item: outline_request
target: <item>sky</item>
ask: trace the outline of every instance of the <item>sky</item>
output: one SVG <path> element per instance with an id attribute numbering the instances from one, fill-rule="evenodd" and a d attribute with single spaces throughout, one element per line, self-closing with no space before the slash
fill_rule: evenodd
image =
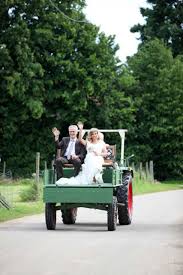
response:
<path id="1" fill-rule="evenodd" d="M 106 35 L 116 35 L 115 41 L 120 47 L 117 53 L 117 57 L 118 56 L 122 62 L 125 62 L 127 56 L 130 56 L 136 53 L 139 42 L 137 38 L 140 36 L 136 33 L 131 33 L 130 28 L 136 24 L 140 23 L 140 24 L 144 23 L 144 20 L 140 13 L 140 7 L 147 7 L 146 0 L 86 0 L 87 6 L 84 11 L 87 19 L 94 24 L 100 27 L 100 31 L 104 31 Z"/>

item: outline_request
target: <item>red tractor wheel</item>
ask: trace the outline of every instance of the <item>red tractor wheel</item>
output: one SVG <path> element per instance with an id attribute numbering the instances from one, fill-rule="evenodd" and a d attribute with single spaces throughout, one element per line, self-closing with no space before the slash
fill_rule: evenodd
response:
<path id="1" fill-rule="evenodd" d="M 130 172 L 128 172 L 124 174 L 122 178 L 122 184 L 118 187 L 117 191 L 118 209 L 118 214 L 119 224 L 122 225 L 126 225 L 131 224 L 132 219 L 133 207 L 133 197 L 132 180 L 132 176 Z"/>

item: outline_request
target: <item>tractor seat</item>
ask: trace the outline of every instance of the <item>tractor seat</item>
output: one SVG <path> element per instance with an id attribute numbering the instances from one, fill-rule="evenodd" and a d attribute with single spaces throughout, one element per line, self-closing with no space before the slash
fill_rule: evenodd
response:
<path id="1" fill-rule="evenodd" d="M 107 148 L 107 155 L 104 159 L 104 162 L 103 167 L 108 167 L 113 166 L 116 159 L 116 145 L 109 145 Z"/>
<path id="2" fill-rule="evenodd" d="M 73 168 L 73 164 L 67 163 L 69 164 L 64 164 L 64 167 L 67 168 Z"/>
<path id="3" fill-rule="evenodd" d="M 57 149 L 56 155 L 56 159 L 60 157 L 61 155 L 61 149 Z M 67 168 L 73 168 L 73 165 L 68 163 L 69 164 L 64 164 L 64 167 Z"/>
<path id="4" fill-rule="evenodd" d="M 108 156 L 104 157 L 104 160 L 103 167 L 109 167 L 113 166 L 116 158 L 116 145 L 109 145 L 107 148 L 107 155 Z M 73 165 L 71 164 L 64 164 L 64 167 L 67 168 L 73 168 Z M 59 149 L 57 149 L 57 157 L 61 156 L 60 155 L 61 150 Z"/>

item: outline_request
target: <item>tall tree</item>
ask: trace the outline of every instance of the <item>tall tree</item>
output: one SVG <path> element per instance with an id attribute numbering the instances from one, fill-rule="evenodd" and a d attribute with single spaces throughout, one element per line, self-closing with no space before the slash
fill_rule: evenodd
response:
<path id="1" fill-rule="evenodd" d="M 176 56 L 183 53 L 183 5 L 182 1 L 178 0 L 146 0 L 152 7 L 144 8 L 140 9 L 142 15 L 146 21 L 144 25 L 138 24 L 131 28 L 131 32 L 139 32 L 142 43 L 143 42 L 156 38 L 162 39 L 166 45 L 172 48 L 173 55 Z"/>
<path id="2" fill-rule="evenodd" d="M 167 49 L 161 41 L 155 40 L 145 44 L 129 61 L 129 68 L 133 73 L 136 80 L 136 84 L 133 89 L 129 90 L 128 93 L 133 97 L 137 109 L 136 118 L 136 122 L 134 126 L 134 134 L 131 142 L 137 155 L 141 161 L 146 161 L 152 159 L 155 161 L 155 171 L 158 178 L 163 179 L 170 177 L 183 175 L 183 142 L 182 138 L 183 134 L 183 115 L 182 111 L 183 107 L 183 63 L 180 58 L 173 58 L 171 50 Z"/>
<path id="3" fill-rule="evenodd" d="M 95 126 L 102 127 L 127 127 L 133 119 L 132 101 L 124 96 L 121 78 L 122 70 L 118 60 L 115 56 L 118 47 L 115 43 L 114 37 L 105 35 L 99 32 L 99 28 L 86 21 L 82 10 L 86 1 L 78 0 L 73 1 L 41 0 L 24 1 L 20 0 L 1 0 L 0 5 L 0 18 L 1 22 L 0 31 L 0 68 L 1 72 L 0 77 L 1 104 L 0 111 L 2 118 L 1 132 L 3 139 L 1 149 L 1 155 L 7 160 L 7 164 L 16 174 L 31 173 L 34 169 L 35 152 L 40 151 L 43 159 L 51 159 L 54 149 L 51 133 L 51 129 L 54 125 L 61 129 L 62 135 L 66 134 L 68 125 L 82 119 L 87 127 Z"/>

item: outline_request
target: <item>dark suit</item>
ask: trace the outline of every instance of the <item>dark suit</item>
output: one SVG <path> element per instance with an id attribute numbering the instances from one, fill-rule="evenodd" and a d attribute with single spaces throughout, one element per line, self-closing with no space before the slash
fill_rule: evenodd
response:
<path id="1" fill-rule="evenodd" d="M 82 162 L 83 163 L 86 153 L 86 149 L 84 145 L 82 144 L 77 140 L 76 139 L 75 146 L 75 153 L 78 158 L 73 160 L 74 159 L 69 159 L 69 160 L 64 156 L 65 154 L 70 141 L 70 137 L 63 137 L 61 141 L 55 141 L 56 147 L 57 149 L 61 149 L 61 151 L 60 156 L 56 158 L 56 162 L 57 178 L 63 177 L 63 165 L 68 163 L 73 164 L 75 172 L 75 176 L 79 173 L 81 166 Z"/>

